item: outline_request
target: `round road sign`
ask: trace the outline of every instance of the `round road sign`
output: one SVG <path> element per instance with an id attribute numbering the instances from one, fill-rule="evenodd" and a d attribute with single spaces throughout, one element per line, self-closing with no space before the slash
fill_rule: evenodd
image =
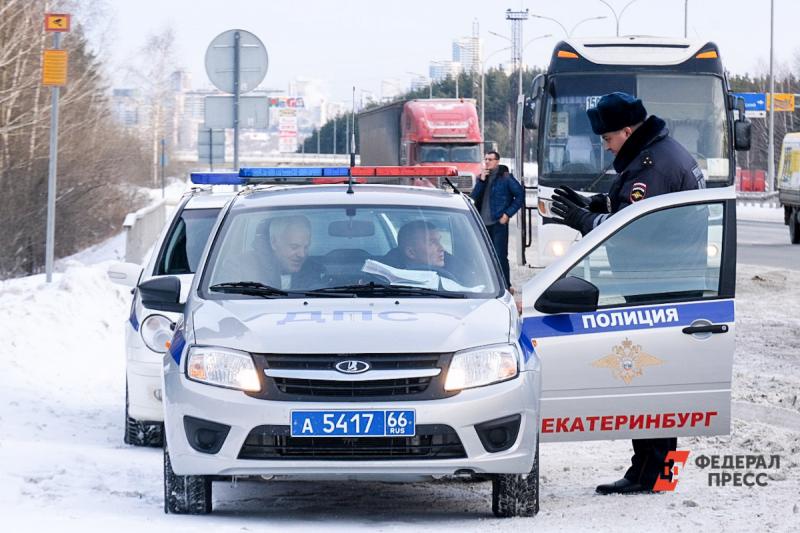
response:
<path id="1" fill-rule="evenodd" d="M 237 29 L 226 31 L 214 38 L 207 49 L 205 57 L 205 65 L 207 74 L 212 84 L 222 91 L 234 94 L 235 47 L 237 33 L 239 38 L 239 90 L 242 94 L 251 91 L 256 88 L 266 75 L 268 67 L 268 55 L 265 47 L 258 37 L 248 31 Z"/>

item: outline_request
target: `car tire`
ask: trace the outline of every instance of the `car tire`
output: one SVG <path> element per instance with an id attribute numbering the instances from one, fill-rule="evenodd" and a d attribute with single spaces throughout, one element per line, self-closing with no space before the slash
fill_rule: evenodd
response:
<path id="1" fill-rule="evenodd" d="M 132 418 L 129 414 L 129 407 L 128 388 L 126 383 L 125 418 L 124 439 L 124 443 L 129 445 L 147 447 L 162 447 L 164 434 L 163 423 L 157 422 L 143 422 Z"/>
<path id="2" fill-rule="evenodd" d="M 533 465 L 531 471 L 527 474 L 496 474 L 492 481 L 492 510 L 494 515 L 501 518 L 512 517 L 533 517 L 539 512 L 539 455 L 538 441 Z"/>
<path id="3" fill-rule="evenodd" d="M 793 208 L 789 217 L 788 222 L 791 244 L 800 244 L 800 212 L 797 208 Z"/>
<path id="4" fill-rule="evenodd" d="M 185 514 L 198 515 L 212 513 L 212 482 L 210 476 L 200 476 L 194 475 L 182 476 L 175 474 L 172 469 L 168 450 L 165 444 L 163 457 L 164 473 L 164 513 L 169 514 Z"/>

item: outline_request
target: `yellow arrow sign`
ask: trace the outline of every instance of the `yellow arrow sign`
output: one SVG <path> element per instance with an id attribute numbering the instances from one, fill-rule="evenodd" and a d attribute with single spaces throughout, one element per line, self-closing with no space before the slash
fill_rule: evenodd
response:
<path id="1" fill-rule="evenodd" d="M 45 16 L 45 31 L 52 32 L 66 32 L 70 31 L 70 14 L 63 14 L 47 13 Z"/>
<path id="2" fill-rule="evenodd" d="M 42 83 L 46 86 L 65 86 L 67 82 L 68 56 L 67 51 L 56 49 L 45 49 L 43 56 Z"/>

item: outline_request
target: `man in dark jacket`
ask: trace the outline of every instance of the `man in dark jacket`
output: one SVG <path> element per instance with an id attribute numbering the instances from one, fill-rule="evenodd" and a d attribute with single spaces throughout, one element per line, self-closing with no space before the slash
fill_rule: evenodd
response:
<path id="1" fill-rule="evenodd" d="M 508 224 L 511 217 L 524 205 L 524 189 L 514 176 L 508 172 L 508 168 L 499 164 L 500 157 L 498 152 L 490 151 L 485 154 L 484 163 L 484 169 L 471 193 L 472 197 L 490 236 L 501 264 L 507 287 L 511 287 L 510 276 L 510 269 L 508 259 L 508 239 L 509 235 Z"/>
<path id="2" fill-rule="evenodd" d="M 666 193 L 704 188 L 705 184 L 703 174 L 693 157 L 676 141 L 670 137 L 664 121 L 656 116 L 648 117 L 642 102 L 629 94 L 617 92 L 603 96 L 595 107 L 587 111 L 594 133 L 601 135 L 606 148 L 615 155 L 613 165 L 618 174 L 612 183 L 608 195 L 601 194 L 586 198 L 568 187 L 556 188 L 553 197 L 552 211 L 563 218 L 564 223 L 579 231 L 584 235 L 618 211 L 639 200 Z M 677 447 L 677 438 L 634 439 L 632 464 L 623 478 L 615 482 L 598 486 L 596 491 L 602 494 L 643 492 L 650 491 L 664 468 L 666 454 Z M 615 261 L 622 262 L 625 257 L 613 258 L 613 250 L 609 250 L 609 260 L 613 269 Z M 657 237 L 662 241 L 670 235 L 654 236 L 639 236 L 645 240 Z M 691 240 L 706 244 L 705 238 L 700 236 Z M 706 222 L 702 220 L 702 229 L 706 229 Z"/>

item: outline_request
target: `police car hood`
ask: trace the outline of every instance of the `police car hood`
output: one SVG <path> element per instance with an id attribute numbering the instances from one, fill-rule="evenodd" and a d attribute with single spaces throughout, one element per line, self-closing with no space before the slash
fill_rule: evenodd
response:
<path id="1" fill-rule="evenodd" d="M 204 300 L 192 313 L 195 342 L 199 344 L 224 346 L 255 353 L 392 353 L 413 351 L 422 352 L 450 352 L 472 347 L 508 341 L 510 332 L 510 310 L 502 301 L 495 299 L 446 299 L 440 298 L 390 299 L 346 299 L 333 298 L 310 300 L 294 299 L 266 300 L 262 299 Z"/>

